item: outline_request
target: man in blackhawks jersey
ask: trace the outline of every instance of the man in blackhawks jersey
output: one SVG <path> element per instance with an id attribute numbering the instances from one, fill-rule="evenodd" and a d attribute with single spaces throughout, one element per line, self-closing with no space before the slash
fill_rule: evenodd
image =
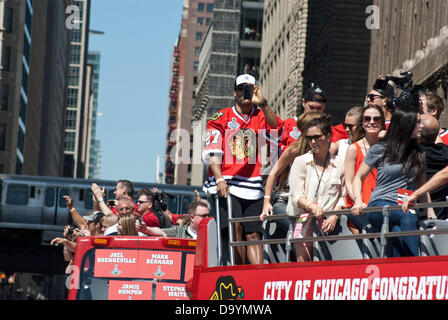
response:
<path id="1" fill-rule="evenodd" d="M 236 78 L 234 90 L 235 106 L 223 109 L 213 115 L 208 122 L 207 127 L 205 148 L 202 155 L 202 161 L 209 166 L 209 177 L 204 186 L 204 191 L 213 194 L 218 194 L 221 228 L 225 230 L 228 226 L 227 205 L 226 198 L 228 194 L 232 199 L 232 217 L 258 216 L 262 212 L 263 204 L 263 188 L 261 170 L 262 165 L 260 147 L 264 142 L 263 133 L 267 132 L 272 136 L 277 136 L 282 126 L 282 121 L 270 108 L 260 89 L 255 83 L 255 77 L 244 73 Z M 261 224 L 257 222 L 234 223 L 234 241 L 261 240 Z M 251 264 L 263 264 L 262 245 L 253 245 L 246 248 L 239 245 L 235 251 L 235 264 L 245 264 L 246 255 Z M 223 260 L 229 259 L 228 250 L 223 248 Z M 223 237 L 228 233 L 222 232 Z"/>

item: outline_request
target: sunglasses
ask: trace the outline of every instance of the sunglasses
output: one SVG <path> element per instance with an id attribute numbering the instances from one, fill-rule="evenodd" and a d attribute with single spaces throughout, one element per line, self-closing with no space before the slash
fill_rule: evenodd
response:
<path id="1" fill-rule="evenodd" d="M 319 141 L 317 140 L 324 136 L 323 134 L 319 134 L 321 135 L 307 136 L 309 135 L 305 136 L 305 137 L 308 142 L 310 142 L 314 139 L 315 141 Z"/>
<path id="2" fill-rule="evenodd" d="M 377 98 L 382 98 L 380 99 L 386 98 L 385 96 L 373 94 L 369 94 L 366 96 L 369 101 L 373 101 Z"/>
<path id="3" fill-rule="evenodd" d="M 344 122 L 343 126 L 346 130 L 347 128 L 351 131 L 355 125 L 356 124 L 345 124 Z"/>
<path id="4" fill-rule="evenodd" d="M 364 116 L 363 119 L 364 122 L 371 122 L 373 118 L 374 123 L 375 122 L 380 122 L 381 118 L 382 117 L 375 116 L 377 117 Z"/>

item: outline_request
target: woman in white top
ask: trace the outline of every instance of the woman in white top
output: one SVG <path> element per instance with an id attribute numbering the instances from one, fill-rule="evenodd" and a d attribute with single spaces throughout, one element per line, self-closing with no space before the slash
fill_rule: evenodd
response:
<path id="1" fill-rule="evenodd" d="M 301 156 L 297 157 L 292 165 L 289 176 L 290 192 L 287 210 L 287 215 L 298 217 L 294 232 L 294 238 L 299 238 L 312 236 L 313 228 L 313 222 L 316 218 L 321 232 L 331 232 L 335 227 L 338 219 L 338 215 L 332 215 L 324 218 L 324 211 L 339 210 L 343 208 L 345 204 L 345 190 L 343 174 L 343 159 L 331 154 L 330 150 L 331 127 L 329 118 L 321 117 L 310 121 L 304 133 L 306 139 L 311 147 L 311 151 Z M 308 261 L 312 260 L 313 254 L 313 242 L 295 243 L 297 261 Z"/>

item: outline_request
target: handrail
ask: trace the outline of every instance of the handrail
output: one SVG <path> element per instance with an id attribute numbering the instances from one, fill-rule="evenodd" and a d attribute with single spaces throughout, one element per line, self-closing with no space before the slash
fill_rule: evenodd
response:
<path id="1" fill-rule="evenodd" d="M 421 209 L 433 207 L 448 207 L 448 202 L 433 202 L 431 203 L 425 203 L 417 204 L 410 209 Z M 228 221 L 233 223 L 242 222 L 254 222 L 260 220 L 258 216 L 250 216 L 252 217 L 237 218 L 233 218 Z M 325 211 L 323 216 L 333 215 L 337 215 L 352 214 L 351 209 L 344 209 L 340 210 Z M 378 212 L 382 212 L 384 207 L 367 207 L 362 209 L 362 213 Z M 265 219 L 272 220 L 279 220 L 287 218 L 296 218 L 285 214 L 283 215 L 273 215 L 265 217 Z M 389 206 L 388 209 L 390 211 L 396 210 L 400 210 L 403 208 L 400 206 Z"/>
<path id="2" fill-rule="evenodd" d="M 272 244 L 283 244 L 286 240 L 286 244 L 305 242 L 317 242 L 343 240 L 355 240 L 376 238 L 380 238 L 381 242 L 381 256 L 384 257 L 386 243 L 386 239 L 389 238 L 403 236 L 413 236 L 439 234 L 448 234 L 448 229 L 434 230 L 417 230 L 394 232 L 388 232 L 388 220 L 389 212 L 395 210 L 401 210 L 402 206 L 385 206 L 383 207 L 367 207 L 362 209 L 362 213 L 364 214 L 372 212 L 383 212 L 384 218 L 382 232 L 347 235 L 337 235 L 310 237 L 298 238 L 275 239 L 244 241 L 229 241 L 229 247 L 231 248 L 241 246 L 255 245 Z M 435 207 L 448 207 L 448 201 L 444 202 L 419 203 L 412 206 L 412 209 L 421 209 Z M 239 218 L 232 218 L 229 215 L 229 224 L 240 222 L 253 222 L 257 221 L 261 222 L 258 216 Z M 265 217 L 265 219 L 271 221 L 284 219 L 288 219 L 291 227 L 292 221 L 297 217 L 284 214 L 282 215 L 273 215 Z M 323 216 L 336 215 L 352 214 L 351 209 L 345 209 L 341 210 L 324 211 Z"/>
<path id="3" fill-rule="evenodd" d="M 369 233 L 354 235 L 339 235 L 321 236 L 315 237 L 293 238 L 290 239 L 290 242 L 294 243 L 307 242 L 322 242 L 326 241 L 347 240 L 353 239 L 358 240 L 370 238 L 381 238 L 381 232 L 377 232 L 375 233 Z M 447 229 L 431 230 L 415 230 L 411 231 L 389 232 L 385 233 L 386 238 L 389 238 L 401 236 L 416 236 L 421 235 L 444 234 L 448 234 L 448 227 Z M 230 245 L 235 246 L 243 246 L 259 244 L 283 244 L 285 241 L 285 239 L 269 239 L 265 240 L 259 240 L 234 242 Z"/>

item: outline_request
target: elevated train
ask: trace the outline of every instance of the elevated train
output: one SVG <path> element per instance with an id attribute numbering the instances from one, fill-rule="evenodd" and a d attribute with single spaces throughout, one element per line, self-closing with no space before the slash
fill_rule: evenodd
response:
<path id="1" fill-rule="evenodd" d="M 0 229 L 28 229 L 43 231 L 43 237 L 46 241 L 57 233 L 60 234 L 64 226 L 72 223 L 71 217 L 66 205 L 64 195 L 70 196 L 73 200 L 75 208 L 81 215 L 85 215 L 92 211 L 93 206 L 91 186 L 94 182 L 106 189 L 106 201 L 114 198 L 114 192 L 117 181 L 105 180 L 96 180 L 50 177 L 18 175 L 0 174 Z M 193 200 L 195 196 L 194 190 L 197 189 L 203 197 L 204 195 L 200 187 L 134 182 L 134 196 L 135 200 L 138 191 L 144 187 L 151 188 L 155 187 L 168 194 L 168 207 L 172 213 L 186 213 L 189 205 Z"/>

